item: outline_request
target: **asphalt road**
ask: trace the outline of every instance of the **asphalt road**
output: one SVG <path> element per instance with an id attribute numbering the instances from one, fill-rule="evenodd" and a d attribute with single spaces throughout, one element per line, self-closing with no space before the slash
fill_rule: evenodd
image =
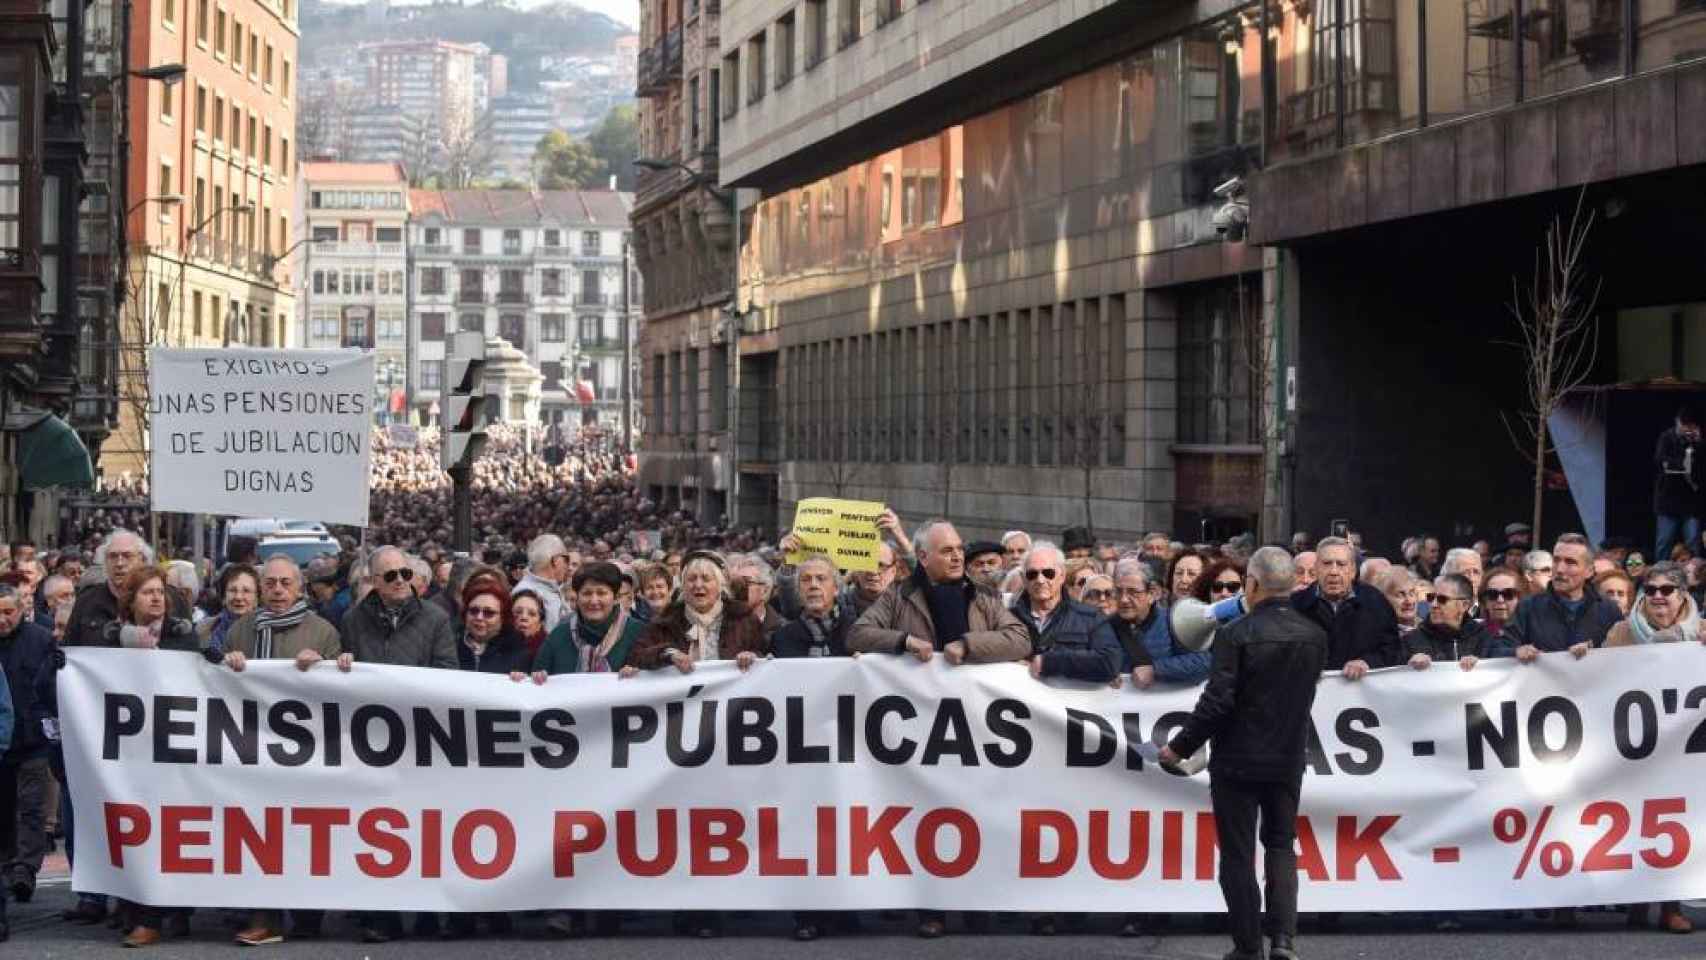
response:
<path id="1" fill-rule="evenodd" d="M 1231 946 L 1224 935 L 1206 930 L 1207 917 L 1178 917 L 1155 935 L 1126 940 L 1113 935 L 1118 923 L 1111 917 L 1090 917 L 1084 930 L 1067 929 L 1051 939 L 1031 936 L 1022 917 L 997 918 L 994 935 L 966 936 L 955 917 L 947 939 L 922 942 L 911 935 L 914 926 L 906 915 L 861 915 L 861 930 L 803 945 L 790 941 L 791 924 L 783 914 L 743 912 L 729 917 L 730 936 L 708 942 L 672 936 L 668 919 L 660 915 L 631 918 L 620 936 L 564 941 L 545 938 L 538 918 L 524 919 L 514 937 L 451 942 L 408 940 L 382 945 L 358 944 L 354 926 L 344 917 L 329 918 L 327 937 L 259 948 L 258 956 L 285 958 L 443 958 L 589 960 L 674 960 L 687 955 L 699 960 L 848 960 L 897 956 L 989 960 L 1218 960 Z M 1558 930 L 1541 917 L 1464 916 L 1462 930 L 1436 932 L 1434 918 L 1420 914 L 1347 917 L 1338 932 L 1321 932 L 1306 923 L 1298 943 L 1306 960 L 1436 960 L 1462 958 L 1569 960 L 1706 957 L 1706 931 L 1688 936 L 1625 929 L 1622 912 L 1581 912 L 1576 930 Z M 50 869 L 31 904 L 10 904 L 13 940 L 0 946 L 0 956 L 49 960 L 114 956 L 120 934 L 103 927 L 74 926 L 59 920 L 59 912 L 72 904 L 67 878 Z M 170 941 L 141 955 L 177 958 L 232 957 L 231 926 L 219 911 L 197 912 L 189 939 Z M 1706 912 L 1690 911 L 1696 922 L 1706 928 Z"/>

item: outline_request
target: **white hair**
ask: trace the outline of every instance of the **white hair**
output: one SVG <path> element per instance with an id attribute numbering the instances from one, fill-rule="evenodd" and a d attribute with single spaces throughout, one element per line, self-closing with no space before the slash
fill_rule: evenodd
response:
<path id="1" fill-rule="evenodd" d="M 527 549 L 527 557 L 530 570 L 537 573 L 547 569 L 555 558 L 567 552 L 566 545 L 560 536 L 547 533 L 535 537 L 530 543 Z"/>
<path id="2" fill-rule="evenodd" d="M 928 519 L 917 528 L 912 538 L 915 549 L 921 554 L 927 552 L 931 549 L 932 542 L 931 537 L 936 530 L 942 527 L 952 527 L 951 522 L 945 519 Z"/>
<path id="3" fill-rule="evenodd" d="M 167 586 L 195 593 L 200 591 L 200 579 L 193 563 L 186 560 L 173 560 L 166 565 L 165 580 Z"/>
<path id="4" fill-rule="evenodd" d="M 1029 543 L 1032 539 L 1027 532 L 1020 530 L 1011 530 L 1006 532 L 1001 536 L 1000 542 L 1004 549 L 1015 539 L 1022 537 Z"/>
<path id="5" fill-rule="evenodd" d="M 1545 550 L 1535 550 L 1526 554 L 1522 563 L 1523 572 L 1530 572 L 1541 566 L 1551 567 L 1553 563 L 1553 558 L 1551 553 Z"/>
<path id="6" fill-rule="evenodd" d="M 768 564 L 761 558 L 754 554 L 734 554 L 726 559 L 730 573 L 739 572 L 749 583 L 756 583 L 773 588 L 775 584 L 774 574 Z"/>
<path id="7" fill-rule="evenodd" d="M 95 552 L 95 564 L 104 566 L 106 554 L 111 545 L 121 537 L 129 537 L 135 541 L 144 563 L 150 564 L 154 563 L 154 552 L 152 548 L 139 534 L 124 528 L 114 528 L 101 542 Z"/>
<path id="8" fill-rule="evenodd" d="M 1462 574 L 1462 565 L 1465 560 L 1472 558 L 1479 562 L 1480 558 L 1479 553 L 1470 548 L 1453 548 L 1447 552 L 1442 562 L 1440 570 L 1441 574 Z"/>
<path id="9" fill-rule="evenodd" d="M 1051 553 L 1060 559 L 1061 565 L 1064 566 L 1065 562 L 1064 553 L 1060 547 L 1051 541 L 1043 540 L 1033 541 L 1031 546 L 1023 555 L 1020 566 L 1021 570 L 1027 569 L 1033 556 Z"/>
<path id="10" fill-rule="evenodd" d="M 689 573 L 696 570 L 704 570 L 710 572 L 719 584 L 719 592 L 726 593 L 728 589 L 728 577 L 726 569 L 707 556 L 696 556 L 684 564 L 681 573 L 681 581 L 684 585 Z"/>

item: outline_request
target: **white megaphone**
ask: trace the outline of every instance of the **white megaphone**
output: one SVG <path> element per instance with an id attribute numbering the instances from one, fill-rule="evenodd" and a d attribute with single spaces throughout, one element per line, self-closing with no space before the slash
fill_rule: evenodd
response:
<path id="1" fill-rule="evenodd" d="M 1213 615 L 1211 605 L 1189 597 L 1175 601 L 1170 612 L 1170 624 L 1174 638 L 1184 648 L 1194 652 L 1209 649 L 1212 645 L 1215 632 L 1220 624 Z"/>

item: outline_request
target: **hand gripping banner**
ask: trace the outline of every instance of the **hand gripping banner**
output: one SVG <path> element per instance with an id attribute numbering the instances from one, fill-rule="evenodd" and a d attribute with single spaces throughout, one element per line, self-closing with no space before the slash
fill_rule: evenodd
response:
<path id="1" fill-rule="evenodd" d="M 776 909 L 938 908 L 1013 911 L 1221 910 L 1207 776 L 1179 777 L 1143 760 L 1136 746 L 1183 720 L 1198 691 L 1038 683 L 1021 665 L 951 667 L 896 658 L 760 662 L 746 675 L 723 663 L 620 680 L 610 675 L 555 677 L 542 687 L 497 676 L 356 664 L 352 672 L 254 660 L 242 675 L 175 651 L 73 650 L 58 682 L 65 752 L 77 819 L 76 888 L 156 904 L 485 912 L 731 902 Z M 1301 908 L 1318 911 L 1515 908 L 1678 899 L 1706 895 L 1706 859 L 1695 842 L 1706 806 L 1706 647 L 1672 644 L 1511 661 L 1380 671 L 1356 683 L 1325 675 L 1319 688 L 1299 825 Z"/>

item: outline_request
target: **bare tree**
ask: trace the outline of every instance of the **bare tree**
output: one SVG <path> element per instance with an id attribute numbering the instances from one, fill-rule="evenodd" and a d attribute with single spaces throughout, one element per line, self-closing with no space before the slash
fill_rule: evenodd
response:
<path id="1" fill-rule="evenodd" d="M 490 137 L 490 116 L 476 118 L 471 111 L 455 111 L 445 118 L 437 144 L 441 160 L 442 186 L 449 189 L 469 188 L 491 171 L 496 149 Z"/>
<path id="2" fill-rule="evenodd" d="M 1504 417 L 1506 427 L 1519 451 L 1533 462 L 1532 537 L 1540 543 L 1546 459 L 1553 450 L 1547 422 L 1569 392 L 1587 381 L 1597 363 L 1598 335 L 1595 313 L 1602 284 L 1596 280 L 1590 285 L 1581 262 L 1595 214 L 1585 207 L 1585 189 L 1580 195 L 1567 229 L 1560 218 L 1554 218 L 1535 256 L 1535 270 L 1526 290 L 1513 276 L 1513 295 L 1509 307 L 1521 335 L 1526 389 L 1525 406 L 1514 418 Z"/>

